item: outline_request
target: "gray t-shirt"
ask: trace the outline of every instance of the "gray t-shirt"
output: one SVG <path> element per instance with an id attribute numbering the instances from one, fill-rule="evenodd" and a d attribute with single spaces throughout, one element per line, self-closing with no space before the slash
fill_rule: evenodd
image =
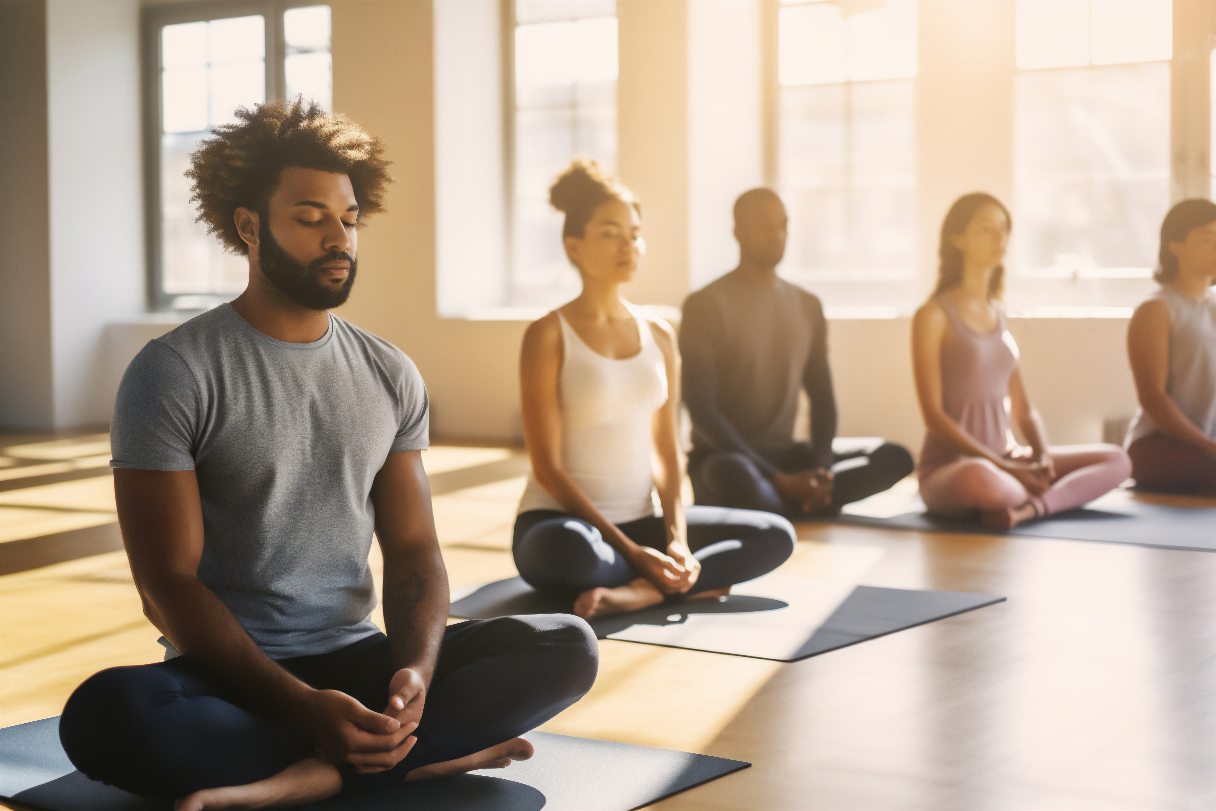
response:
<path id="1" fill-rule="evenodd" d="M 113 468 L 196 471 L 204 523 L 204 548 L 197 576 L 230 610 L 253 640 L 272 658 L 326 653 L 357 641 L 377 631 L 369 617 L 377 599 L 368 561 L 374 526 L 373 480 L 391 453 L 427 448 L 429 409 L 424 385 L 414 363 L 394 346 L 332 315 L 326 335 L 313 343 L 286 343 L 255 330 L 228 303 L 194 318 L 144 347 L 129 366 L 120 385 L 111 432 Z"/>

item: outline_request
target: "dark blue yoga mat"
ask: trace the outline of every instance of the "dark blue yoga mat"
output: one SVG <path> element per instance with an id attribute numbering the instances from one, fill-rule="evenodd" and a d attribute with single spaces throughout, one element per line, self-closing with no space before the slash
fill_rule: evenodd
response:
<path id="1" fill-rule="evenodd" d="M 536 732 L 525 736 L 535 745 L 535 757 L 501 770 L 490 770 L 442 780 L 424 781 L 350 797 L 336 798 L 307 807 L 316 811 L 384 811 L 406 809 L 434 811 L 536 811 L 543 809 L 577 809 L 588 811 L 629 811 L 750 766 L 746 762 L 684 752 Z M 169 811 L 173 802 L 141 798 L 84 777 L 72 767 L 58 740 L 58 718 L 50 718 L 0 730 L 0 797 L 46 811 Z"/>
<path id="2" fill-rule="evenodd" d="M 975 521 L 947 519 L 929 515 L 918 497 L 910 495 L 893 511 L 891 498 L 873 501 L 884 506 L 883 514 L 878 514 L 864 501 L 847 507 L 837 520 L 845 523 L 930 532 L 962 532 L 974 534 L 992 534 L 1138 545 L 1181 550 L 1216 551 L 1216 505 L 1176 506 L 1154 503 L 1124 490 L 1115 490 L 1084 507 L 1021 525 L 1007 532 L 985 529 Z"/>
<path id="3" fill-rule="evenodd" d="M 808 577 L 787 576 L 777 573 L 735 587 L 739 593 L 715 600 L 691 600 L 661 605 L 632 613 L 593 619 L 590 623 L 597 637 L 786 662 L 799 660 L 1003 601 L 1005 597 L 983 594 L 856 586 Z M 571 601 L 540 594 L 517 577 L 477 587 L 454 602 L 449 612 L 454 618 L 481 619 L 504 615 L 569 612 Z"/>

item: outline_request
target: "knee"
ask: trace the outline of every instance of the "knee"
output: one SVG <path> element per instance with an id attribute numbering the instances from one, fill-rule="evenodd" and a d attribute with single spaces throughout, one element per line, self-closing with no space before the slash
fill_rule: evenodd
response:
<path id="1" fill-rule="evenodd" d="M 1108 462 L 1112 471 L 1112 478 L 1116 480 L 1116 483 L 1124 481 L 1132 476 L 1133 467 L 1131 459 L 1128 453 L 1122 447 L 1114 445 L 1106 446 Z"/>
<path id="2" fill-rule="evenodd" d="M 527 532 L 513 547 L 512 552 L 517 569 L 524 580 L 534 587 L 552 587 L 585 580 L 601 563 L 594 546 L 603 541 L 596 529 L 572 518 L 556 524 L 546 523 Z"/>
<path id="3" fill-rule="evenodd" d="M 60 720 L 59 731 L 62 747 L 75 767 L 92 779 L 115 784 L 115 775 L 122 765 L 115 760 L 119 753 L 139 745 L 133 727 L 145 714 L 141 705 L 142 693 L 128 676 L 128 668 L 112 668 L 95 674 L 78 687 L 68 699 Z"/>
<path id="4" fill-rule="evenodd" d="M 572 614 L 546 614 L 524 617 L 508 617 L 502 619 L 525 624 L 533 649 L 549 662 L 543 671 L 543 679 L 566 700 L 573 702 L 590 690 L 598 672 L 599 655 L 598 641 L 593 630 L 585 620 Z"/>
<path id="5" fill-rule="evenodd" d="M 770 558 L 774 561 L 774 565 L 779 565 L 792 556 L 797 544 L 797 537 L 795 529 L 789 520 L 782 516 L 771 513 L 763 513 L 765 517 L 763 531 L 759 534 Z"/>
<path id="6" fill-rule="evenodd" d="M 915 465 L 912 455 L 904 446 L 893 443 L 883 443 L 874 452 L 871 457 L 879 462 L 894 481 L 898 481 L 913 472 Z"/>

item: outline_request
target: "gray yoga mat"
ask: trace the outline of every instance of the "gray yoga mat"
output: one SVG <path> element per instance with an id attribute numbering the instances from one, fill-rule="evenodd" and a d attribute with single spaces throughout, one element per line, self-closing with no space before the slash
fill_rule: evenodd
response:
<path id="1" fill-rule="evenodd" d="M 795 661 L 1003 601 L 1004 597 L 982 594 L 870 587 L 775 574 L 735 587 L 740 593 L 715 600 L 692 600 L 670 603 L 631 613 L 592 619 L 591 624 L 598 637 L 779 661 Z M 478 619 L 513 614 L 569 612 L 571 602 L 535 592 L 518 577 L 480 586 L 453 603 L 449 613 L 457 618 Z"/>
<path id="2" fill-rule="evenodd" d="M 501 770 L 490 770 L 449 779 L 414 783 L 352 797 L 337 798 L 307 807 L 316 811 L 385 811 L 412 808 L 434 811 L 538 811 L 542 809 L 577 809 L 588 811 L 629 811 L 750 766 L 746 762 L 676 751 L 536 732 L 525 736 L 535 745 L 535 757 Z M 173 802 L 142 798 L 85 778 L 71 766 L 58 740 L 58 718 L 50 718 L 0 730 L 0 797 L 46 811 L 169 811 Z"/>
<path id="3" fill-rule="evenodd" d="M 985 529 L 975 521 L 945 519 L 928 515 L 918 496 L 910 495 L 894 506 L 889 498 L 882 502 L 885 514 L 879 514 L 863 501 L 848 506 L 837 520 L 847 523 L 928 532 L 962 532 L 976 534 L 991 534 L 1128 544 L 1181 550 L 1216 551 L 1216 506 L 1168 506 L 1139 499 L 1126 491 L 1116 489 L 1084 507 L 1021 525 L 1007 532 Z"/>

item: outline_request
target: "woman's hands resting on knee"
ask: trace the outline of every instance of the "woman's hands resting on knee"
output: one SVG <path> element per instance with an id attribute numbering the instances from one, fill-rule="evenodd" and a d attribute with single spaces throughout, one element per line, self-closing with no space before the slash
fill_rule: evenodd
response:
<path id="1" fill-rule="evenodd" d="M 688 571 L 683 563 L 657 549 L 635 544 L 627 555 L 628 561 L 638 573 L 664 594 L 683 593 L 690 589 L 695 581 L 695 576 L 691 579 Z"/>
<path id="2" fill-rule="evenodd" d="M 678 538 L 669 542 L 667 555 L 684 571 L 683 577 L 674 590 L 674 593 L 687 593 L 696 583 L 700 573 L 701 565 L 699 561 L 694 555 L 683 538 Z"/>
<path id="3" fill-rule="evenodd" d="M 1031 448 L 1023 446 L 1016 449 L 998 463 L 1000 468 L 1014 477 L 1033 495 L 1040 495 L 1050 487 L 1056 477 L 1054 463 L 1046 451 L 1036 456 Z"/>

